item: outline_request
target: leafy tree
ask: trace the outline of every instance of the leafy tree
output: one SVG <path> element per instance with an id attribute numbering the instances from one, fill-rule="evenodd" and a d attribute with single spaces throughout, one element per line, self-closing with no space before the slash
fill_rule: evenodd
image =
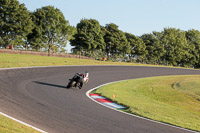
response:
<path id="1" fill-rule="evenodd" d="M 160 33 L 156 32 L 151 33 L 153 34 L 144 34 L 140 37 L 143 41 L 145 43 L 147 52 L 146 57 L 146 62 L 150 64 L 162 64 L 164 53 L 165 55 L 164 45 L 161 44 L 159 39 Z"/>
<path id="2" fill-rule="evenodd" d="M 136 60 L 141 62 L 143 61 L 145 56 L 147 52 L 146 50 L 146 46 L 142 39 L 138 37 L 137 37 L 134 35 L 129 33 L 125 33 L 125 35 L 127 39 L 130 44 L 131 48 L 130 56 L 131 58 L 135 58 Z"/>
<path id="3" fill-rule="evenodd" d="M 114 58 L 117 58 L 118 56 L 122 56 L 124 57 L 125 55 L 130 53 L 130 48 L 131 50 L 130 44 L 127 40 L 125 34 L 120 30 L 119 30 L 117 25 L 112 23 L 106 25 L 104 30 L 105 30 L 104 36 L 104 40 L 106 44 L 106 48 L 105 50 L 107 54 L 107 55 L 110 59 L 110 56 Z"/>
<path id="4" fill-rule="evenodd" d="M 200 32 L 197 30 L 192 29 L 192 30 L 187 31 L 186 33 L 186 37 L 188 41 L 189 45 L 189 49 L 190 47 L 189 52 L 194 56 L 191 56 L 191 59 L 190 57 L 188 61 L 190 61 L 186 63 L 194 65 L 192 66 L 194 67 L 198 67 L 196 68 L 200 67 Z"/>
<path id="5" fill-rule="evenodd" d="M 188 43 L 186 39 L 185 32 L 181 31 L 180 29 L 170 28 L 164 28 L 164 31 L 161 32 L 160 37 L 161 44 L 164 45 L 165 51 L 166 49 L 165 58 L 165 62 L 167 65 L 180 66 L 184 66 L 184 62 L 185 62 L 192 56 L 188 51 L 189 47 Z"/>
<path id="6" fill-rule="evenodd" d="M 34 28 L 33 32 L 34 33 L 29 36 L 30 41 L 33 45 L 41 47 L 40 44 L 43 43 L 48 50 L 49 55 L 50 53 L 50 51 L 53 50 L 60 48 L 61 49 L 66 46 L 67 42 L 69 39 L 71 32 L 71 28 L 69 25 L 69 23 L 65 18 L 63 14 L 59 9 L 55 8 L 52 6 L 46 6 L 39 9 L 38 9 L 33 13 L 34 15 L 33 19 L 36 25 Z"/>
<path id="7" fill-rule="evenodd" d="M 6 48 L 10 45 L 23 45 L 25 44 L 26 36 L 31 32 L 32 26 L 32 21 L 28 11 L 24 4 L 20 4 L 17 0 L 1 0 L 0 3 L 0 45 L 5 48 Z"/>
<path id="8" fill-rule="evenodd" d="M 84 55 L 89 55 L 91 56 L 97 54 L 99 50 L 103 50 L 105 46 L 105 45 L 101 30 L 101 27 L 98 21 L 94 19 L 82 19 L 77 25 L 77 32 L 70 41 L 71 45 L 74 46 L 73 50 L 76 51 L 84 52 L 86 54 Z"/>
<path id="9" fill-rule="evenodd" d="M 37 50 L 37 51 L 40 50 L 41 52 L 41 48 L 45 47 L 44 43 L 43 42 L 42 26 L 42 22 L 38 23 L 39 20 L 38 20 L 34 14 L 34 13 L 31 12 L 30 15 L 31 13 L 32 20 L 34 23 L 32 31 L 29 35 L 28 33 L 27 40 L 28 46 L 29 44 L 31 48 Z"/>

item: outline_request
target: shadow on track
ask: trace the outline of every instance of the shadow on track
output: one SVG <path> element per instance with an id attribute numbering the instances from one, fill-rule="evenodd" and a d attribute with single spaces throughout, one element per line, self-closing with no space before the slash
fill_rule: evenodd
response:
<path id="1" fill-rule="evenodd" d="M 49 83 L 42 82 L 36 81 L 32 81 L 35 83 L 43 85 L 56 87 L 61 88 L 67 89 L 66 86 L 63 86 Z"/>

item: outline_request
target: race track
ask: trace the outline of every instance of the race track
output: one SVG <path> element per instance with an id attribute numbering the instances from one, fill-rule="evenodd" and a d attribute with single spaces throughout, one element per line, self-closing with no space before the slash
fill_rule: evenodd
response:
<path id="1" fill-rule="evenodd" d="M 0 70 L 0 111 L 20 120 L 25 122 L 50 133 L 185 133 L 190 131 L 177 128 L 157 123 L 131 116 L 115 111 L 100 105 L 91 100 L 86 96 L 86 92 L 90 89 L 105 83 L 120 80 L 155 76 L 170 75 L 200 74 L 200 71 L 196 70 L 170 68 L 150 67 L 128 66 L 69 66 L 67 67 L 48 67 L 34 68 L 12 69 Z M 84 72 L 86 69 L 90 74 L 90 80 L 83 89 L 66 89 L 65 87 L 69 79 L 77 72 Z"/>

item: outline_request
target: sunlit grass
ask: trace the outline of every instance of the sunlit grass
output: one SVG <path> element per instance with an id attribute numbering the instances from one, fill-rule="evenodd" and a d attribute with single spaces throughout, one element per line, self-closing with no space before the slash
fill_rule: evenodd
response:
<path id="1" fill-rule="evenodd" d="M 113 94 L 115 95 L 114 100 L 118 102 L 128 106 L 130 108 L 126 111 L 137 115 L 149 118 L 155 120 L 159 121 L 194 130 L 200 131 L 200 76 L 196 76 L 192 75 L 193 76 L 170 76 L 158 77 L 139 79 L 130 80 L 121 82 L 114 83 L 97 89 L 95 93 L 99 93 L 111 99 Z"/>
<path id="2" fill-rule="evenodd" d="M 1 115 L 0 116 L 0 133 L 40 133 L 40 132 L 35 130 L 30 127 L 28 127 L 24 125 L 14 121 L 8 118 Z"/>
<path id="3" fill-rule="evenodd" d="M 39 66 L 56 66 L 73 65 L 122 65 L 147 66 L 157 66 L 155 65 L 141 64 L 133 63 L 117 62 L 105 61 L 101 61 L 85 59 L 68 58 L 58 57 L 54 57 L 42 56 L 32 55 L 14 54 L 8 54 L 0 53 L 0 68 L 4 68 L 21 67 Z"/>

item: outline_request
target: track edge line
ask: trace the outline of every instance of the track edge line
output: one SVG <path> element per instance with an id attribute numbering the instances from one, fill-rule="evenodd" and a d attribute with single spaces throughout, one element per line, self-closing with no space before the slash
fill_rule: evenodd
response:
<path id="1" fill-rule="evenodd" d="M 45 133 L 49 133 L 45 131 L 35 127 L 31 125 L 19 120 L 8 115 L 4 113 L 0 112 L 0 115 L 4 116 L 17 122 L 24 125 L 32 128 L 40 132 Z"/>

